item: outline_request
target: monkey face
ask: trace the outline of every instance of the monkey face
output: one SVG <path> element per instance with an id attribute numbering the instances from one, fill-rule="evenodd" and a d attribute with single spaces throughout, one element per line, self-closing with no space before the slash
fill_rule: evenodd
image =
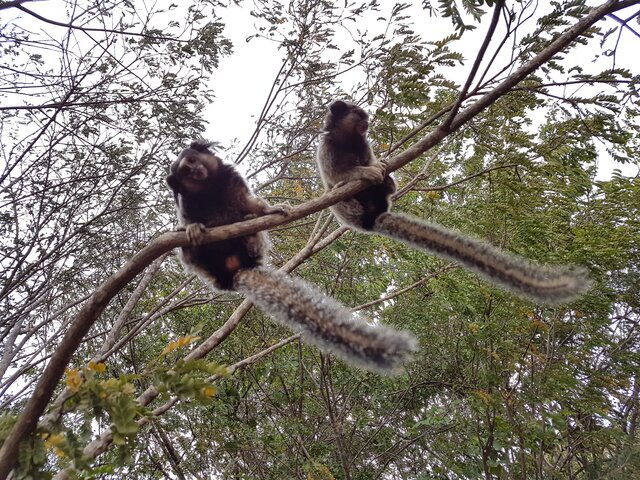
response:
<path id="1" fill-rule="evenodd" d="M 179 155 L 177 160 L 171 165 L 170 174 L 166 179 L 169 186 L 176 193 L 198 193 L 208 188 L 212 180 L 214 179 L 221 161 L 219 158 L 212 153 L 204 153 L 191 148 L 187 148 Z"/>
<path id="2" fill-rule="evenodd" d="M 325 129 L 334 132 L 339 132 L 344 135 L 352 135 L 361 136 L 365 134 L 369 126 L 369 116 L 363 109 L 353 103 L 337 100 L 331 104 L 325 120 Z"/>
<path id="3" fill-rule="evenodd" d="M 217 166 L 218 158 L 212 155 L 205 154 L 194 152 L 187 148 L 178 158 L 178 162 L 177 173 L 183 180 L 199 182 L 202 182 L 208 179 L 210 175 L 215 174 L 215 170 Z"/>

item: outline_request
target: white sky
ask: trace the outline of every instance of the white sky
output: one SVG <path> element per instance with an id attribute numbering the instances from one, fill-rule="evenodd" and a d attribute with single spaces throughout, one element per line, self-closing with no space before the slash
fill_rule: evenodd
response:
<path id="1" fill-rule="evenodd" d="M 282 62 L 282 52 L 277 49 L 277 43 L 261 38 L 254 38 L 248 43 L 245 39 L 254 33 L 257 20 L 249 14 L 252 2 L 245 0 L 240 7 L 232 4 L 228 9 L 217 9 L 226 27 L 224 33 L 234 44 L 233 54 L 220 60 L 220 67 L 213 73 L 212 85 L 216 96 L 212 104 L 204 112 L 209 125 L 204 133 L 205 137 L 220 142 L 224 149 L 230 147 L 235 139 L 238 146 L 243 146 L 254 130 L 255 122 Z M 482 23 L 475 31 L 465 33 L 462 39 L 450 48 L 464 54 L 466 61 L 463 67 L 450 68 L 444 72 L 448 78 L 460 84 L 464 82 L 488 27 L 491 14 L 486 14 Z M 428 40 L 438 40 L 454 32 L 449 19 L 431 16 L 421 8 L 421 1 L 413 0 L 413 8 L 402 13 L 410 14 L 414 22 L 414 30 Z M 617 48 L 616 67 L 625 67 L 638 74 L 637 52 L 640 47 L 640 39 L 624 29 Z M 593 49 L 599 48 L 596 40 L 588 47 L 582 47 L 568 57 L 567 64 L 580 64 L 590 73 L 613 67 L 613 58 L 600 57 L 597 64 L 589 64 L 593 57 Z M 609 178 L 613 169 L 620 169 L 625 175 L 634 176 L 638 174 L 638 167 L 633 165 L 623 165 L 613 162 L 603 147 L 599 164 L 599 179 Z M 27 7 L 53 20 L 64 22 L 68 21 L 57 0 L 47 0 L 39 2 L 28 3 Z M 395 2 L 382 2 L 381 12 L 370 12 L 357 22 L 359 28 L 372 30 L 372 34 L 382 27 L 382 23 L 374 20 L 381 15 L 387 17 Z M 3 10 L 3 21 L 12 17 L 22 17 L 21 21 L 38 29 L 59 33 L 64 29 L 45 24 L 14 9 Z M 622 19 L 635 12 L 636 6 L 617 13 Z M 617 33 L 609 38 L 606 48 L 613 48 Z M 547 2 L 540 2 L 539 11 L 548 10 Z M 607 18 L 607 29 L 618 25 L 612 20 Z M 586 94 L 586 90 L 598 88 L 580 86 L 582 94 Z M 504 53 L 510 55 L 510 48 L 506 45 Z M 495 37 L 499 40 L 501 31 L 499 27 Z M 589 0 L 595 6 L 602 1 Z M 349 77 L 341 77 L 342 82 L 348 81 Z M 528 25 L 533 25 L 535 20 L 529 20 Z M 164 6 L 164 0 L 159 0 L 159 4 Z M 498 57 L 498 66 L 502 63 Z M 346 85 L 344 90 L 351 90 Z"/>
<path id="2" fill-rule="evenodd" d="M 210 122 L 204 137 L 220 142 L 223 147 L 230 147 L 235 138 L 242 147 L 250 136 L 276 74 L 280 68 L 283 57 L 276 43 L 262 38 L 253 38 L 248 44 L 245 39 L 255 33 L 256 18 L 249 16 L 250 3 L 246 3 L 241 7 L 233 5 L 220 13 L 226 26 L 224 33 L 234 44 L 234 54 L 221 59 L 219 69 L 214 73 L 213 82 L 216 98 L 206 110 L 205 118 Z M 466 59 L 463 68 L 451 68 L 446 73 L 448 78 L 460 84 L 464 82 L 488 27 L 490 19 L 490 13 L 483 18 L 483 23 L 474 32 L 468 32 L 451 48 L 463 53 Z M 453 32 L 449 19 L 429 16 L 420 6 L 420 1 L 410 11 L 415 23 L 414 30 L 428 40 L 438 40 Z M 616 67 L 625 67 L 638 73 L 637 51 L 640 47 L 640 39 L 623 30 L 615 61 Z M 608 179 L 614 169 L 620 169 L 624 175 L 633 176 L 638 174 L 638 166 L 620 164 L 613 161 L 603 147 L 599 164 L 598 179 Z M 568 63 L 579 64 L 592 61 L 594 48 L 599 48 L 596 42 L 587 47 L 579 49 L 567 58 Z M 587 71 L 596 72 L 613 66 L 613 58 L 601 57 L 596 65 L 583 65 Z M 376 28 L 375 22 L 364 19 L 358 26 L 369 25 L 372 30 Z M 384 14 L 388 13 L 394 2 L 383 2 Z M 627 9 L 618 14 L 619 18 L 628 16 L 635 10 Z M 617 35 L 612 35 L 609 39 L 608 47 L 612 48 Z M 611 19 L 606 19 L 608 29 L 618 24 Z M 372 13 L 372 20 L 382 12 Z M 504 53 L 511 54 L 508 45 Z M 500 28 L 495 37 L 499 40 Z M 601 2 L 591 1 L 594 5 Z"/>

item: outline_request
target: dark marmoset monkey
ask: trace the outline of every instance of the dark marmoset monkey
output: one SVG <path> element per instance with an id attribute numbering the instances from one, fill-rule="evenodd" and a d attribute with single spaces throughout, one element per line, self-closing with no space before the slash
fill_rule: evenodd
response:
<path id="1" fill-rule="evenodd" d="M 565 302 L 575 298 L 590 288 L 591 283 L 583 269 L 571 267 L 551 267 L 536 265 L 524 259 L 508 254 L 486 243 L 445 228 L 437 224 L 390 212 L 391 202 L 390 197 L 396 190 L 396 183 L 386 172 L 386 166 L 375 157 L 366 136 L 369 125 L 368 115 L 363 109 L 352 103 L 338 100 L 331 104 L 325 118 L 324 129 L 317 151 L 316 159 L 325 188 L 330 190 L 350 181 L 364 179 L 374 183 L 349 199 L 334 205 L 331 209 L 340 222 L 367 233 L 375 232 L 444 258 L 453 260 L 478 273 L 487 279 L 518 294 L 537 300 L 549 303 Z"/>
<path id="2" fill-rule="evenodd" d="M 190 147 L 182 151 L 170 168 L 170 174 L 166 180 L 174 195 L 180 225 L 186 229 L 187 236 L 192 246 L 180 248 L 181 260 L 192 270 L 220 290 L 233 290 L 233 280 L 236 272 L 242 268 L 252 268 L 262 265 L 263 258 L 268 248 L 268 237 L 264 232 L 203 245 L 202 239 L 206 228 L 235 223 L 247 219 L 272 213 L 286 213 L 282 207 L 272 207 L 259 197 L 252 195 L 242 176 L 230 165 L 226 164 L 210 150 L 210 144 L 203 142 L 193 142 Z"/>
<path id="3" fill-rule="evenodd" d="M 279 322 L 289 327 L 303 332 L 305 339 L 324 349 L 330 350 L 349 362 L 373 371 L 390 373 L 417 348 L 413 335 L 386 327 L 370 325 L 367 320 L 354 314 L 348 309 L 299 278 L 295 278 L 263 265 L 269 246 L 268 235 L 263 232 L 211 243 L 202 243 L 206 228 L 234 223 L 250 218 L 271 213 L 287 214 L 287 208 L 280 206 L 270 206 L 262 199 L 252 194 L 242 176 L 231 166 L 226 164 L 211 151 L 209 143 L 197 141 L 181 152 L 171 167 L 167 182 L 174 194 L 180 225 L 185 228 L 191 245 L 180 248 L 180 258 L 185 266 L 217 289 L 238 291 Z"/>

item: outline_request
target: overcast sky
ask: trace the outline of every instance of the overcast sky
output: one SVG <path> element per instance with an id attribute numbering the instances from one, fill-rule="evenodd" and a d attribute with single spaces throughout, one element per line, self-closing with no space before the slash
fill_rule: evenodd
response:
<path id="1" fill-rule="evenodd" d="M 229 148 L 234 140 L 241 148 L 254 130 L 256 117 L 260 112 L 282 62 L 283 52 L 278 50 L 276 42 L 254 37 L 249 43 L 246 39 L 255 33 L 256 19 L 248 14 L 254 2 L 244 1 L 241 5 L 217 10 L 226 26 L 224 33 L 234 44 L 234 54 L 221 58 L 219 69 L 214 72 L 212 82 L 216 97 L 206 111 L 207 129 L 204 133 L 205 137 L 220 142 L 224 148 Z M 475 31 L 467 33 L 451 48 L 465 55 L 466 61 L 463 67 L 450 68 L 443 72 L 449 79 L 461 84 L 465 80 L 490 22 L 490 15 L 485 15 L 482 24 Z M 404 12 L 411 15 L 414 30 L 426 40 L 439 40 L 454 32 L 449 19 L 431 16 L 421 8 L 422 1 L 414 0 L 412 9 Z M 637 58 L 640 47 L 640 38 L 623 29 L 615 59 L 615 66 L 627 68 L 640 75 Z M 580 47 L 566 59 L 568 65 L 580 64 L 587 72 L 595 73 L 613 66 L 613 57 L 602 57 L 592 65 L 593 54 L 600 48 L 596 39 L 587 47 Z M 385 22 L 376 22 L 376 18 L 381 16 L 388 17 L 394 2 L 383 1 L 380 12 L 370 12 L 358 20 L 357 28 L 371 30 L 370 38 L 377 33 L 381 33 Z M 48 0 L 28 4 L 29 8 L 49 18 L 63 23 L 68 21 L 59 0 Z M 3 20 L 9 20 L 10 16 L 21 17 L 18 21 L 37 30 L 41 29 L 54 36 L 64 33 L 65 29 L 43 23 L 14 9 L 3 10 Z M 600 148 L 599 179 L 609 178 L 613 169 L 618 167 L 625 175 L 634 176 L 638 174 L 638 167 L 630 165 L 620 165 L 612 161 L 604 148 Z M 601 87 L 577 86 L 564 92 L 571 94 L 581 88 L 580 95 L 586 95 Z M 617 13 L 621 17 L 627 17 L 635 12 L 636 6 Z M 539 13 L 548 13 L 548 2 L 539 2 Z M 606 48 L 613 48 L 617 38 L 616 34 L 609 37 Z M 504 30 L 498 27 L 492 47 L 496 45 Z M 613 20 L 607 19 L 604 29 L 618 26 Z M 170 0 L 159 0 L 158 5 L 170 4 Z M 498 57 L 498 66 L 505 63 L 504 57 Z M 348 82 L 350 77 L 341 75 L 340 81 Z M 531 29 L 535 22 L 530 19 L 526 25 Z M 343 88 L 346 92 L 352 89 L 344 83 Z M 337 35 L 347 35 L 345 31 L 338 30 Z M 503 52 L 506 56 L 511 53 L 508 47 Z M 596 6 L 602 1 L 589 1 Z M 232 156 L 238 151 L 230 151 L 227 156 Z M 544 121 L 542 117 L 533 121 Z"/>
<path id="2" fill-rule="evenodd" d="M 241 7 L 233 6 L 220 12 L 225 28 L 224 33 L 234 44 L 234 54 L 221 59 L 219 68 L 214 75 L 213 82 L 216 98 L 206 111 L 206 118 L 209 122 L 206 137 L 220 142 L 227 149 L 236 137 L 240 145 L 244 144 L 253 131 L 257 116 L 260 112 L 275 77 L 280 68 L 283 56 L 276 43 L 262 38 L 254 38 L 248 43 L 245 39 L 255 33 L 256 19 L 248 14 L 252 2 L 245 2 Z M 461 84 L 465 80 L 490 22 L 490 15 L 485 15 L 483 22 L 475 31 L 466 33 L 452 48 L 463 53 L 467 60 L 462 68 L 450 68 L 446 73 L 448 78 Z M 438 40 L 453 32 L 449 19 L 429 16 L 420 6 L 421 2 L 415 2 L 414 7 L 410 10 L 414 24 L 414 30 L 428 40 Z M 640 48 L 640 39 L 628 31 L 623 31 L 617 50 L 615 65 L 640 73 L 636 53 Z M 601 56 L 597 63 L 590 65 L 584 62 L 592 62 L 594 49 L 599 48 L 597 40 L 588 47 L 581 47 L 567 59 L 567 63 L 580 64 L 590 73 L 613 67 L 614 58 Z M 631 165 L 621 165 L 612 160 L 604 148 L 600 148 L 599 179 L 608 179 L 613 169 L 620 169 L 625 175 L 634 176 L 638 174 L 638 167 Z M 358 28 L 380 28 L 374 20 L 383 12 L 386 17 L 394 2 L 383 2 L 383 11 L 371 14 L 370 18 L 358 22 Z M 629 8 L 619 13 L 620 17 L 629 16 L 634 10 Z M 613 35 L 609 39 L 607 47 L 612 48 L 617 37 Z M 617 25 L 611 18 L 605 28 L 611 28 Z M 574 92 L 582 88 L 581 94 L 586 95 L 584 89 L 591 87 L 572 87 Z M 498 29 L 495 38 L 499 41 L 502 30 Z M 539 11 L 547 13 L 543 6 Z M 602 2 L 591 1 L 594 5 Z M 504 53 L 510 54 L 508 47 Z M 350 90 L 347 85 L 343 90 Z"/>

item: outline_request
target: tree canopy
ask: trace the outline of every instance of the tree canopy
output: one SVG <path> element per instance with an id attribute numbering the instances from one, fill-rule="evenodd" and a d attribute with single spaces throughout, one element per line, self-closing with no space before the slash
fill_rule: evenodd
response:
<path id="1" fill-rule="evenodd" d="M 449 0 L 413 2 L 240 1 L 168 2 L 59 0 L 55 2 L 0 1 L 0 147 L 0 407 L 0 479 L 12 469 L 14 479 L 82 478 L 379 479 L 639 479 L 640 349 L 640 111 L 636 51 L 640 43 L 640 0 L 533 2 L 522 0 Z M 208 231 L 210 241 L 270 229 L 273 266 L 301 277 L 378 322 L 411 331 L 419 340 L 419 350 L 398 376 L 386 377 L 358 370 L 306 344 L 234 293 L 215 292 L 185 272 L 171 249 L 188 243 L 184 232 L 176 232 L 173 200 L 165 182 L 169 164 L 191 139 L 207 134 L 213 119 L 233 118 L 232 113 L 209 108 L 219 94 L 219 68 L 234 57 L 232 34 L 274 53 L 234 72 L 232 105 L 242 105 L 259 84 L 267 95 L 252 106 L 255 124 L 229 127 L 236 137 L 217 146 L 219 155 L 243 173 L 256 193 L 273 203 L 289 202 L 290 216 L 271 215 Z M 324 193 L 313 157 L 326 107 L 335 97 L 355 101 L 371 114 L 370 141 L 400 185 L 392 209 L 443 224 L 540 263 L 580 265 L 587 268 L 595 286 L 574 303 L 552 307 L 528 301 L 496 288 L 466 270 L 383 237 L 358 233 L 337 224 L 327 207 L 363 188 L 361 181 Z M 262 61 L 276 67 L 274 79 L 260 72 Z M 232 22 L 240 8 L 250 22 Z"/>

